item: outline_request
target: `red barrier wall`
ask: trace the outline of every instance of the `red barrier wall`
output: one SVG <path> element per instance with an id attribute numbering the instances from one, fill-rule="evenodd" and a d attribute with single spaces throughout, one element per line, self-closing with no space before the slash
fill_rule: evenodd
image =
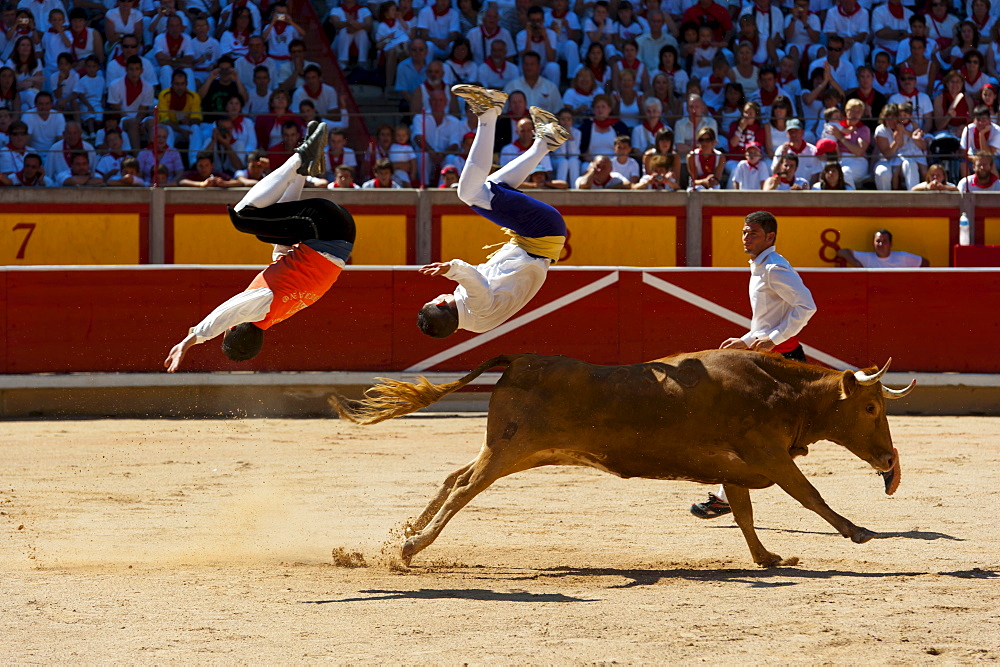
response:
<path id="1" fill-rule="evenodd" d="M 349 267 L 338 283 L 319 303 L 269 331 L 262 355 L 248 363 L 229 362 L 220 352 L 218 340 L 193 348 L 183 368 L 190 371 L 310 371 L 343 370 L 374 371 L 428 370 L 465 371 L 494 354 L 524 352 L 566 355 L 604 364 L 638 362 L 678 352 L 718 346 L 723 339 L 746 332 L 738 318 L 749 318 L 746 269 L 678 269 L 554 268 L 539 295 L 517 316 L 498 329 L 483 335 L 460 332 L 445 340 L 428 339 L 415 328 L 415 314 L 422 304 L 455 285 L 446 279 L 426 277 L 410 269 Z M 144 267 L 116 269 L 0 269 L 0 312 L 6 320 L 0 334 L 0 373 L 74 372 L 158 372 L 170 347 L 217 305 L 247 285 L 258 269 Z M 806 269 L 801 271 L 820 308 L 800 338 L 816 360 L 866 366 L 894 358 L 893 368 L 900 371 L 1000 373 L 1000 358 L 991 345 L 1000 335 L 1000 269 L 885 271 Z"/>

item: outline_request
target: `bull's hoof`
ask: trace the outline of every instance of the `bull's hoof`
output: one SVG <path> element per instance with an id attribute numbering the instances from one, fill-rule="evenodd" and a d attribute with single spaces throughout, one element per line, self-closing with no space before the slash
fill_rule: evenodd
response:
<path id="1" fill-rule="evenodd" d="M 417 551 L 416 545 L 414 543 L 413 539 L 407 539 L 402 546 L 401 551 L 401 561 L 408 567 L 410 566 L 412 558 Z"/>
<path id="2" fill-rule="evenodd" d="M 757 565 L 763 568 L 775 567 L 784 564 L 781 556 L 767 551 L 763 557 L 755 557 L 754 560 Z"/>
<path id="3" fill-rule="evenodd" d="M 851 537 L 853 542 L 859 544 L 865 543 L 876 537 L 877 533 L 864 528 L 858 527 L 857 529 Z"/>

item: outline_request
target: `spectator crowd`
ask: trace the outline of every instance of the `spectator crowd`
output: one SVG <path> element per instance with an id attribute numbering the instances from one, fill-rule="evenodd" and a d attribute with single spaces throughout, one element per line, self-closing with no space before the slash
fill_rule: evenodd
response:
<path id="1" fill-rule="evenodd" d="M 998 191 L 1000 12 L 987 0 L 742 0 L 612 0 L 505 0 L 480 4 L 480 0 L 336 0 L 323 19 L 332 54 L 353 80 L 378 80 L 399 104 L 399 123 L 378 126 L 366 147 L 349 134 L 347 112 L 318 65 L 306 61 L 306 33 L 283 0 L 68 0 L 21 0 L 0 9 L 0 186 L 145 186 L 228 187 L 250 185 L 288 158 L 310 119 L 330 124 L 326 175 L 309 179 L 314 188 L 452 187 L 458 180 L 477 125 L 477 118 L 449 88 L 456 83 L 474 83 L 510 93 L 496 136 L 497 164 L 505 164 L 530 147 L 534 136 L 528 107 L 537 106 L 555 113 L 573 137 L 545 159 L 523 188 L 927 190 Z"/>

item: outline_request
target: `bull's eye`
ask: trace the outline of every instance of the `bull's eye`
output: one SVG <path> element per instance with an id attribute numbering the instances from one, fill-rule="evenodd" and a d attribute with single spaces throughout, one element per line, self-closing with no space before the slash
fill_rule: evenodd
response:
<path id="1" fill-rule="evenodd" d="M 876 408 L 875 404 L 871 403 L 867 405 L 866 410 L 869 414 L 875 414 L 876 410 Z"/>

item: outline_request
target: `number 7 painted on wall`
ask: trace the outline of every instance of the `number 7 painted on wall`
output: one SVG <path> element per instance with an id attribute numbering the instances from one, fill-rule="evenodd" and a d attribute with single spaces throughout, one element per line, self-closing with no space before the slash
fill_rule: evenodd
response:
<path id="1" fill-rule="evenodd" d="M 12 231 L 17 231 L 21 229 L 26 229 L 28 230 L 16 256 L 17 259 L 23 259 L 27 245 L 38 223 L 32 223 L 24 222 L 22 223 L 18 223 L 13 226 Z"/>

